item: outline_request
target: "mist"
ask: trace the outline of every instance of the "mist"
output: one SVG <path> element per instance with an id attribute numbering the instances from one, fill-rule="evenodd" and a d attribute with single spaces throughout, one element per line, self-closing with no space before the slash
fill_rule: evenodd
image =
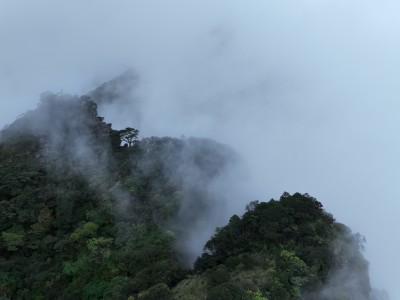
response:
<path id="1" fill-rule="evenodd" d="M 307 193 L 317 198 L 340 221 L 367 237 L 366 257 L 370 262 L 370 274 L 373 286 L 386 289 L 393 299 L 400 298 L 397 281 L 399 243 L 397 239 L 397 183 L 400 176 L 398 156 L 400 145 L 395 139 L 400 125 L 395 116 L 400 107 L 397 100 L 399 89 L 397 83 L 400 67 L 398 55 L 400 49 L 398 16 L 400 5 L 394 1 L 311 1 L 189 1 L 119 1 L 116 5 L 106 1 L 70 1 L 66 3 L 48 0 L 34 3 L 0 0 L 0 35 L 2 46 L 0 52 L 0 127 L 12 122 L 19 114 L 35 107 L 41 92 L 48 90 L 82 95 L 130 68 L 137 76 L 134 90 L 129 90 L 121 107 L 103 105 L 98 112 L 117 128 L 131 126 L 139 129 L 142 136 L 195 136 L 215 139 L 232 147 L 246 162 L 251 174 L 247 179 L 252 188 L 243 203 L 234 203 L 238 208 L 255 199 L 264 200 L 278 197 L 283 191 Z"/>

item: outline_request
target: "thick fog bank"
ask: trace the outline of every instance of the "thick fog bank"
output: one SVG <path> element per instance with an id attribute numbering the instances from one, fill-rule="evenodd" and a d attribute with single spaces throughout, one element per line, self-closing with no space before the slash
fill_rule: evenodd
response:
<path id="1" fill-rule="evenodd" d="M 395 1 L 310 1 L 200 1 L 121 1 L 116 4 L 105 1 L 71 1 L 64 3 L 45 1 L 38 3 L 0 0 L 0 37 L 3 42 L 0 57 L 0 127 L 13 121 L 15 116 L 35 106 L 40 93 L 46 90 L 83 94 L 129 68 L 135 70 L 138 82 L 121 108 L 105 108 L 102 112 L 117 128 L 132 126 L 141 130 L 141 136 L 164 135 L 209 137 L 231 146 L 245 158 L 251 170 L 252 191 L 242 203 L 255 199 L 264 200 L 278 196 L 283 192 L 306 192 L 316 197 L 341 221 L 367 237 L 367 257 L 370 263 L 373 285 L 387 289 L 393 299 L 400 298 L 397 281 L 399 242 L 397 238 L 397 184 L 400 176 L 398 155 L 400 146 L 396 138 L 399 127 L 397 115 L 399 90 L 397 82 L 400 66 L 398 55 L 400 49 L 398 16 L 400 7 Z"/>

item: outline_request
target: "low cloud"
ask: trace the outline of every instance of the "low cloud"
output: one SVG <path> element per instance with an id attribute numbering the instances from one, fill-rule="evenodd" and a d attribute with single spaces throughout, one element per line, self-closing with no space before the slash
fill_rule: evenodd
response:
<path id="1" fill-rule="evenodd" d="M 238 1 L 205 1 L 199 2 L 173 0 L 166 2 L 141 2 L 123 1 L 111 7 L 107 1 L 58 3 L 51 1 L 36 3 L 0 1 L 0 37 L 3 42 L 0 60 L 1 126 L 12 122 L 15 116 L 35 107 L 39 94 L 45 90 L 60 91 L 81 95 L 128 69 L 133 69 L 138 77 L 135 89 L 129 92 L 129 104 L 126 109 L 104 108 L 103 115 L 118 128 L 130 126 L 140 129 L 142 136 L 196 136 L 212 138 L 232 147 L 245 159 L 250 169 L 252 186 L 247 198 L 265 200 L 280 195 L 283 191 L 308 193 L 316 197 L 340 220 L 367 237 L 366 254 L 370 261 L 373 284 L 387 289 L 392 297 L 400 298 L 396 277 L 400 266 L 397 262 L 399 243 L 393 237 L 397 235 L 397 191 L 400 144 L 395 141 L 399 126 L 397 119 L 399 62 L 398 15 L 400 5 L 394 1 L 296 1 L 256 1 L 243 3 Z"/>

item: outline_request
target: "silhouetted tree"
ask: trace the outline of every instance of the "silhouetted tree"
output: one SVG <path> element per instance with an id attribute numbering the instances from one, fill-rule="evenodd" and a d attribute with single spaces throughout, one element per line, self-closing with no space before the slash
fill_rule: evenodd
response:
<path id="1" fill-rule="evenodd" d="M 119 131 L 121 142 L 126 142 L 126 143 L 128 146 L 129 147 L 133 146 L 137 140 L 139 130 L 129 127 Z"/>

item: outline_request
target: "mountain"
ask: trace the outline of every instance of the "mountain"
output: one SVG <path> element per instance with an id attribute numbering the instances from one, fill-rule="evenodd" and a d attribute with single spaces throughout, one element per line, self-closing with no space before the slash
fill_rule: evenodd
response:
<path id="1" fill-rule="evenodd" d="M 154 137 L 139 139 L 139 132 L 136 128 L 115 129 L 97 114 L 96 98 L 101 104 L 113 102 L 116 94 L 112 88 L 121 78 L 102 86 L 83 97 L 48 93 L 43 95 L 37 109 L 28 112 L 0 132 L 0 299 L 267 299 L 271 300 L 298 299 L 376 299 L 369 283 L 368 264 L 361 254 L 363 239 L 324 211 L 320 202 L 308 195 L 284 193 L 278 201 L 250 202 L 243 216 L 233 215 L 226 226 L 217 228 L 211 239 L 205 238 L 219 223 L 220 212 L 229 206 L 226 186 L 234 179 L 238 183 L 242 176 L 235 167 L 241 162 L 239 156 L 228 147 L 209 139 L 189 138 Z M 202 255 L 200 245 L 206 244 Z"/>

